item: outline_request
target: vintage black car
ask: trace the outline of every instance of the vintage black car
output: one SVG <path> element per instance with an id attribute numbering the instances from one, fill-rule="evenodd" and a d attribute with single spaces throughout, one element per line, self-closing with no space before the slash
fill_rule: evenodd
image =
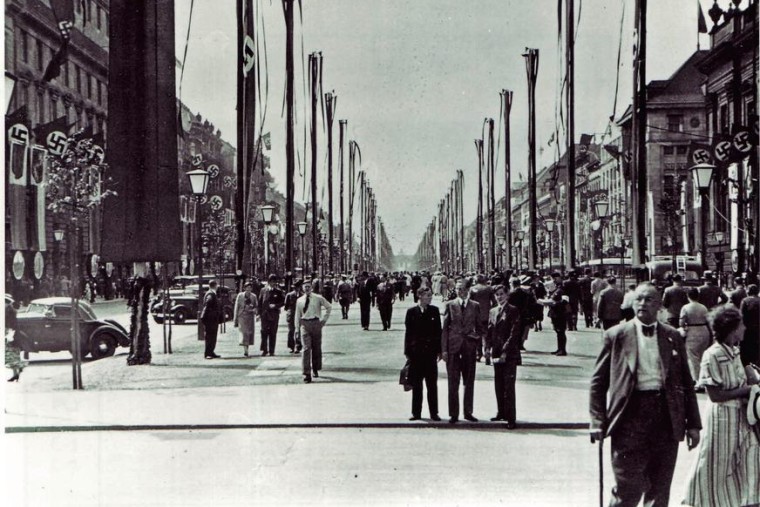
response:
<path id="1" fill-rule="evenodd" d="M 171 317 L 174 323 L 182 324 L 189 320 L 197 320 L 198 310 L 198 285 L 188 285 L 184 291 L 171 290 L 169 293 L 169 304 L 166 311 Z M 233 315 L 234 305 L 232 298 L 232 291 L 226 287 L 218 287 L 217 292 L 218 296 L 223 308 L 225 321 L 231 320 Z M 150 311 L 156 323 L 163 323 L 165 314 L 163 294 L 159 293 L 153 300 L 150 307 Z M 206 289 L 204 286 L 204 293 Z"/>
<path id="2" fill-rule="evenodd" d="M 15 339 L 25 353 L 46 351 L 53 352 L 71 350 L 71 322 L 72 312 L 71 299 L 64 297 L 53 297 L 32 300 L 28 307 L 19 311 L 17 315 L 17 327 Z M 94 359 L 114 355 L 117 346 L 129 346 L 128 332 L 118 323 L 110 319 L 98 319 L 88 302 L 79 300 L 78 313 L 82 355 L 88 354 Z"/>

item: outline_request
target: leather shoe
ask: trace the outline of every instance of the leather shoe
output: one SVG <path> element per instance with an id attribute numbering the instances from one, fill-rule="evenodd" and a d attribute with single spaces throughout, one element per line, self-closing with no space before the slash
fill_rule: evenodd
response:
<path id="1" fill-rule="evenodd" d="M 441 419 L 437 414 L 435 415 L 431 415 L 430 419 L 433 421 L 441 421 Z"/>
<path id="2" fill-rule="evenodd" d="M 303 380 L 304 383 L 311 383 L 312 381 L 312 380 L 311 376 L 305 376 Z"/>
<path id="3" fill-rule="evenodd" d="M 553 355 L 557 355 L 560 351 L 558 350 L 556 350 L 550 353 Z"/>
<path id="4" fill-rule="evenodd" d="M 557 356 L 567 356 L 567 352 L 565 351 L 560 351 L 555 354 Z"/>
<path id="5" fill-rule="evenodd" d="M 509 421 L 508 423 L 507 421 L 506 427 L 507 429 L 512 430 L 517 428 L 517 426 L 515 422 Z"/>
<path id="6" fill-rule="evenodd" d="M 449 419 L 449 423 L 452 424 L 456 424 L 458 422 L 458 418 L 454 417 L 452 417 Z"/>
<path id="7" fill-rule="evenodd" d="M 465 415 L 464 418 L 465 419 L 468 421 L 473 422 L 478 422 L 478 419 L 473 416 L 474 415 L 468 414 L 470 415 Z"/>
<path id="8" fill-rule="evenodd" d="M 503 416 L 498 415 L 496 416 L 491 418 L 490 421 L 496 422 L 497 421 L 501 421 L 505 420 Z"/>
<path id="9" fill-rule="evenodd" d="M 319 377 L 318 370 L 314 370 L 313 372 L 313 376 L 316 378 L 318 378 Z"/>
<path id="10" fill-rule="evenodd" d="M 409 418 L 409 421 L 412 421 L 421 420 L 421 416 L 413 416 Z"/>

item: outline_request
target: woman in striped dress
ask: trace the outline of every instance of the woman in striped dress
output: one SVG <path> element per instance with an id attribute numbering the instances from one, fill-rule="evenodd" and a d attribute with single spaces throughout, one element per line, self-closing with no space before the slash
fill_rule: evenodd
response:
<path id="1" fill-rule="evenodd" d="M 744 328 L 740 312 L 731 306 L 721 306 L 712 311 L 711 317 L 715 343 L 706 350 L 702 358 L 698 384 L 706 388 L 710 401 L 703 438 L 701 442 L 698 457 L 687 486 L 685 498 L 682 503 L 694 507 L 717 506 L 736 507 L 760 504 L 760 441 L 749 425 L 746 412 L 750 388 L 740 359 L 738 346 L 743 336 Z"/>

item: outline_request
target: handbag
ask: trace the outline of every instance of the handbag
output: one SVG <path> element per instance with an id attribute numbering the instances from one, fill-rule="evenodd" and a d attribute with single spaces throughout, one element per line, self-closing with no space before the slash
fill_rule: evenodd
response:
<path id="1" fill-rule="evenodd" d="M 410 372 L 410 360 L 407 360 L 405 364 L 400 371 L 399 384 L 404 387 L 404 391 L 410 391 L 413 387 L 409 376 Z"/>

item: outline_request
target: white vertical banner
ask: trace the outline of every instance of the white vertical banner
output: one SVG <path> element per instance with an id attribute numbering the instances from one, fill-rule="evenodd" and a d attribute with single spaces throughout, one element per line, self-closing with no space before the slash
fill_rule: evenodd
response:
<path id="1" fill-rule="evenodd" d="M 46 201 L 47 157 L 47 150 L 41 146 L 36 145 L 31 147 L 30 158 L 31 184 L 37 187 L 36 198 L 36 225 L 37 229 L 38 251 L 42 252 L 46 250 Z"/>

